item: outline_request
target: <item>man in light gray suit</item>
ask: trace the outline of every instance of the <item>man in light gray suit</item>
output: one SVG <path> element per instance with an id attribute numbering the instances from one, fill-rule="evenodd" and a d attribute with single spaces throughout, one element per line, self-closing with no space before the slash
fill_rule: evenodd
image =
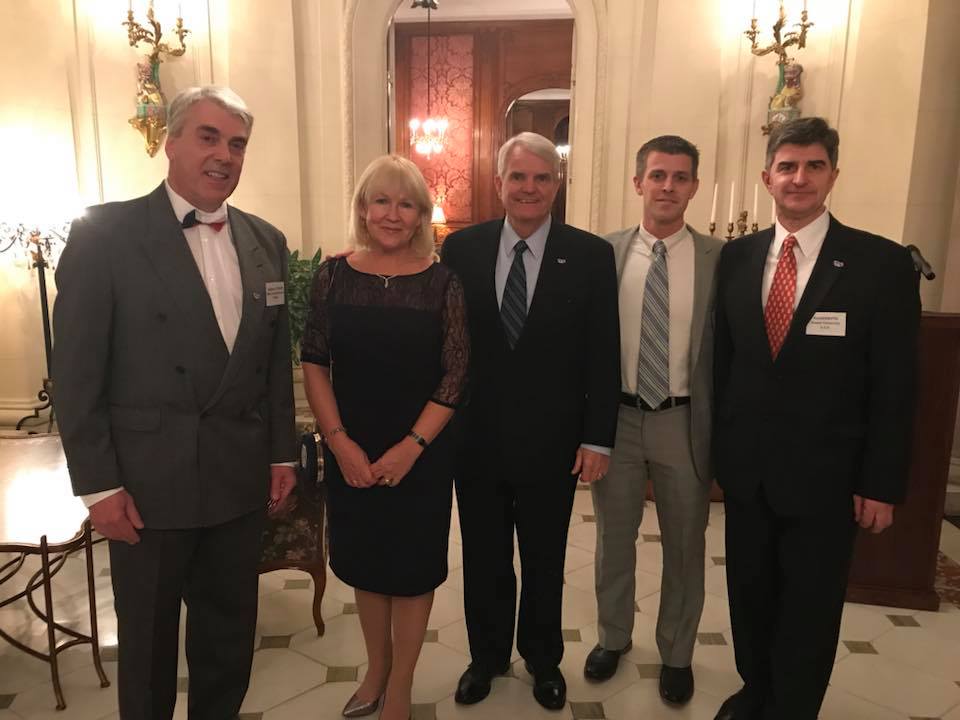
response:
<path id="1" fill-rule="evenodd" d="M 182 91 L 169 106 L 168 179 L 146 197 L 93 207 L 73 225 L 56 274 L 59 293 L 54 310 L 56 410 L 74 492 L 83 497 L 96 530 L 108 538 L 119 635 L 119 710 L 124 720 L 171 718 L 176 700 L 180 601 L 187 605 L 186 644 L 189 672 L 188 712 L 191 720 L 236 718 L 249 682 L 257 608 L 257 567 L 267 505 L 279 506 L 293 487 L 296 446 L 288 317 L 285 301 L 286 249 L 283 234 L 261 219 L 225 205 L 239 180 L 253 118 L 243 101 L 227 88 L 207 87 Z"/>
<path id="2" fill-rule="evenodd" d="M 663 568 L 656 638 L 662 660 L 660 695 L 670 704 L 683 705 L 693 694 L 692 656 L 704 600 L 704 540 L 712 475 L 710 464 L 714 279 L 722 241 L 698 233 L 684 222 L 685 207 L 697 191 L 698 149 L 678 136 L 661 136 L 644 143 L 637 155 L 634 185 L 644 204 L 643 223 L 607 236 L 614 249 L 618 275 L 621 334 L 621 401 L 616 439 L 608 475 L 591 485 L 597 518 L 596 583 L 599 643 L 587 657 L 584 672 L 589 679 L 604 680 L 615 674 L 620 656 L 630 649 L 634 622 L 636 543 L 649 481 L 653 483 L 663 551 Z"/>

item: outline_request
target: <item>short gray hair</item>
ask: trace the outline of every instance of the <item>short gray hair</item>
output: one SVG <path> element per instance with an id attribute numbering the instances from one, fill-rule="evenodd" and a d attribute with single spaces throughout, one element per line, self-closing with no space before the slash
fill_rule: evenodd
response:
<path id="1" fill-rule="evenodd" d="M 168 110 L 168 132 L 170 136 L 178 136 L 182 131 L 188 109 L 194 104 L 205 99 L 212 101 L 228 112 L 237 116 L 244 122 L 248 135 L 252 130 L 254 117 L 243 99 L 231 89 L 223 86 L 208 85 L 197 87 L 190 87 L 177 94 L 170 104 Z"/>
<path id="2" fill-rule="evenodd" d="M 522 132 L 508 139 L 500 148 L 497 160 L 497 173 L 500 178 L 504 177 L 509 157 L 515 147 L 519 146 L 534 154 L 550 164 L 555 177 L 559 178 L 561 163 L 561 157 L 553 142 L 539 134 L 531 132 Z"/>

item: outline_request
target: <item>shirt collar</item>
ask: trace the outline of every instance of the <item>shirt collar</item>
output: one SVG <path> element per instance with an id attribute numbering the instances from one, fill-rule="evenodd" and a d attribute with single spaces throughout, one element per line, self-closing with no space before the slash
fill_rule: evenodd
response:
<path id="1" fill-rule="evenodd" d="M 528 250 L 534 258 L 542 258 L 545 248 L 546 241 L 552 224 L 552 217 L 548 215 L 544 223 L 528 237 L 523 239 L 527 246 Z M 521 239 L 510 224 L 509 220 L 505 218 L 500 240 L 501 245 L 508 255 L 513 253 L 514 247 Z"/>
<path id="2" fill-rule="evenodd" d="M 775 235 L 771 249 L 774 255 L 779 257 L 781 247 L 786 237 L 792 234 L 797 240 L 797 244 L 803 256 L 807 258 L 814 257 L 819 252 L 829 228 L 830 220 L 829 212 L 825 208 L 819 216 L 802 228 L 792 233 L 784 228 L 777 219 L 775 226 Z"/>
<path id="3" fill-rule="evenodd" d="M 678 231 L 671 235 L 661 239 L 656 237 L 647 231 L 641 222 L 638 228 L 636 237 L 638 241 L 637 246 L 643 253 L 648 255 L 652 253 L 653 245 L 658 241 L 662 240 L 666 247 L 668 255 L 678 244 L 690 237 L 689 230 L 685 224 Z"/>
<path id="4" fill-rule="evenodd" d="M 198 209 L 193 206 L 185 199 L 173 190 L 168 181 L 164 179 L 164 185 L 176 217 L 179 223 L 182 223 L 185 216 L 191 211 L 195 211 L 197 220 L 201 222 L 209 222 L 213 221 L 217 222 L 224 221 L 227 216 L 227 206 L 225 202 L 213 212 L 209 213 Z"/>

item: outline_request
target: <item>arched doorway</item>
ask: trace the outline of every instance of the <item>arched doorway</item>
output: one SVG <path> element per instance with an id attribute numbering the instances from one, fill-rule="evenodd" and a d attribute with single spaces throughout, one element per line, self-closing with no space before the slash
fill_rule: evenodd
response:
<path id="1" fill-rule="evenodd" d="M 403 0 L 348 0 L 345 15 L 343 83 L 344 111 L 344 164 L 348 189 L 352 188 L 355 178 L 372 159 L 386 152 L 388 147 L 387 34 L 390 21 Z M 599 211 L 599 191 L 606 70 L 606 10 L 602 0 L 567 0 L 574 14 L 574 84 L 570 122 L 571 163 L 569 170 L 567 221 L 586 228 L 596 227 Z"/>

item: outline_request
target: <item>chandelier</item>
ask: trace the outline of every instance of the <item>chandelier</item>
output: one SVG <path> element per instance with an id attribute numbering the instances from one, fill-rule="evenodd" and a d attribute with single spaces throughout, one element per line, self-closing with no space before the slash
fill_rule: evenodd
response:
<path id="1" fill-rule="evenodd" d="M 432 89 L 431 58 L 431 11 L 439 8 L 436 0 L 413 0 L 412 8 L 421 7 L 427 9 L 427 116 L 425 121 L 415 117 L 409 121 L 410 135 L 410 143 L 417 153 L 428 157 L 443 151 L 446 132 L 449 124 L 447 117 L 434 117 L 431 113 L 431 93 Z"/>

